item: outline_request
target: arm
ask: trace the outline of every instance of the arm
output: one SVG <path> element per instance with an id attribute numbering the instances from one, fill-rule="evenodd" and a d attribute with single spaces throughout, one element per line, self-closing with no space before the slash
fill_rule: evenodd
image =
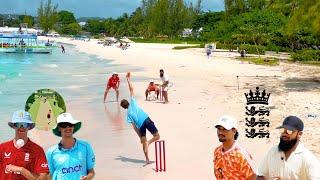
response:
<path id="1" fill-rule="evenodd" d="M 83 176 L 79 179 L 82 180 L 89 180 L 93 179 L 93 178 L 95 175 L 94 166 L 95 168 L 95 155 L 93 149 L 90 144 L 87 143 L 87 149 L 88 149 L 86 157 L 87 171 L 87 175 L 85 176 Z"/>
<path id="2" fill-rule="evenodd" d="M 264 180 L 266 179 L 262 176 L 257 176 L 257 179 L 255 180 Z"/>
<path id="3" fill-rule="evenodd" d="M 95 173 L 94 169 L 90 169 L 89 171 L 88 169 L 88 174 L 85 176 L 83 176 L 79 179 L 82 180 L 92 180 L 95 175 Z"/>
<path id="4" fill-rule="evenodd" d="M 130 92 L 130 96 L 133 97 L 134 96 L 133 87 L 130 80 L 130 72 L 128 72 L 126 76 L 129 89 Z"/>
<path id="5" fill-rule="evenodd" d="M 165 81 L 162 86 L 167 86 L 169 83 L 169 81 Z"/>
<path id="6" fill-rule="evenodd" d="M 6 166 L 7 171 L 17 173 L 19 173 L 25 177 L 26 179 L 31 180 L 35 180 L 37 179 L 44 180 L 46 179 L 46 175 L 48 174 L 44 173 L 40 173 L 38 177 L 37 175 L 31 173 L 28 169 L 26 169 L 23 167 L 21 167 L 9 164 L 9 165 Z"/>

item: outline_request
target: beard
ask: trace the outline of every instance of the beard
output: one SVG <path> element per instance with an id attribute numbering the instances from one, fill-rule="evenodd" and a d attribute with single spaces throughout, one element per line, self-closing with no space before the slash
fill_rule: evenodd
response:
<path id="1" fill-rule="evenodd" d="M 218 135 L 219 142 L 223 142 L 222 143 L 226 141 L 226 140 L 225 136 L 221 136 L 220 138 Z"/>
<path id="2" fill-rule="evenodd" d="M 291 149 L 292 149 L 292 148 L 297 142 L 297 138 L 296 138 L 292 140 L 286 141 L 281 138 L 280 137 L 280 141 L 278 147 L 278 149 L 281 151 L 286 152 Z"/>
<path id="3" fill-rule="evenodd" d="M 160 74 L 160 77 L 163 77 L 163 74 Z"/>

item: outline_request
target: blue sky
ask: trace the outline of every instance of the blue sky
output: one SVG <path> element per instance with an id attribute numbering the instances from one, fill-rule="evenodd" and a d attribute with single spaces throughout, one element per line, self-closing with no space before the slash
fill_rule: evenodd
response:
<path id="1" fill-rule="evenodd" d="M 125 12 L 130 13 L 134 11 L 140 4 L 141 0 L 52 0 L 53 3 L 57 3 L 59 7 L 58 10 L 68 10 L 74 12 L 76 17 L 117 17 L 121 15 Z M 27 14 L 36 15 L 39 5 L 41 0 L 0 0 L 0 14 L 24 14 L 25 11 Z M 203 0 L 202 6 L 204 11 L 220 11 L 224 10 L 224 0 Z M 198 0 L 184 0 L 187 1 L 191 1 L 195 2 Z"/>

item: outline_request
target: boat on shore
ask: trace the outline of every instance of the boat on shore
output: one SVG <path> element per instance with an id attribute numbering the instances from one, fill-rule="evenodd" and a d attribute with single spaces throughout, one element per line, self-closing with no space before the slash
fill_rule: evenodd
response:
<path id="1" fill-rule="evenodd" d="M 41 53 L 45 54 L 52 53 L 52 46 L 46 46 L 44 43 L 43 45 L 38 43 L 37 38 L 37 34 L 32 34 L 17 32 L 13 32 L 11 33 L 0 33 L 0 53 Z"/>

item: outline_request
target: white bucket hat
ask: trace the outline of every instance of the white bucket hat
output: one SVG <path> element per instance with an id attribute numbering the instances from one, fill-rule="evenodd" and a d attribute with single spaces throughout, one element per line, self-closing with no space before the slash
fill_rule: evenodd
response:
<path id="1" fill-rule="evenodd" d="M 76 133 L 81 127 L 81 122 L 78 120 L 74 119 L 70 113 L 64 113 L 60 114 L 57 118 L 57 124 L 56 128 L 55 128 L 52 130 L 55 135 L 61 137 L 61 132 L 59 130 L 58 124 L 63 122 L 67 122 L 73 124 L 74 126 L 73 134 L 74 133 Z"/>
<path id="2" fill-rule="evenodd" d="M 14 113 L 12 117 L 11 122 L 8 122 L 8 124 L 11 128 L 15 128 L 14 123 L 26 123 L 30 124 L 28 129 L 30 130 L 34 128 L 35 127 L 35 123 L 32 121 L 31 116 L 29 112 L 22 110 L 21 110 L 14 112 Z"/>

